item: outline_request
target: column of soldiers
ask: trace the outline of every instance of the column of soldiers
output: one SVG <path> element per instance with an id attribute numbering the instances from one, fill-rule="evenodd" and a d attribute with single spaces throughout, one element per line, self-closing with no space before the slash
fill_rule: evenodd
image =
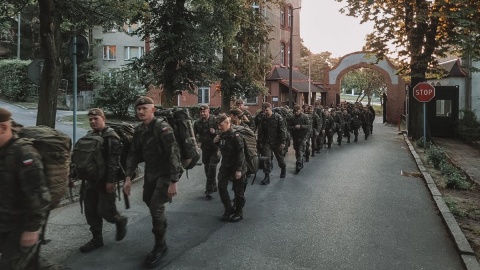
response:
<path id="1" fill-rule="evenodd" d="M 205 167 L 206 184 L 205 195 L 210 200 L 214 192 L 218 191 L 225 211 L 221 217 L 222 221 L 238 222 L 243 219 L 243 209 L 245 205 L 245 190 L 246 166 L 244 152 L 244 142 L 233 129 L 234 124 L 257 131 L 258 152 L 267 158 L 263 167 L 265 176 L 260 184 L 267 185 L 271 182 L 272 158 L 276 158 L 281 171 L 280 178 L 285 178 L 286 174 L 285 154 L 291 138 L 295 152 L 296 163 L 295 172 L 299 173 L 311 156 L 321 152 L 325 144 L 330 150 L 334 134 L 337 133 L 337 142 L 340 146 L 344 135 L 347 139 L 350 144 L 350 133 L 354 134 L 354 142 L 358 141 L 359 129 L 362 128 L 366 141 L 373 130 L 374 111 L 371 106 L 363 107 L 360 103 L 354 104 L 343 103 L 339 108 L 324 108 L 319 104 L 293 107 L 292 113 L 286 108 L 284 116 L 274 111 L 270 103 L 263 103 L 261 111 L 254 118 L 245 108 L 242 100 L 236 100 L 237 107 L 231 109 L 228 114 L 210 115 L 209 107 L 205 105 L 200 106 L 200 118 L 194 126 L 203 154 L 202 161 Z M 175 139 L 172 127 L 165 121 L 158 121 L 154 115 L 155 109 L 153 99 L 141 96 L 135 103 L 136 114 L 140 122 L 136 127 L 127 162 L 123 190 L 126 195 L 130 195 L 133 175 L 139 162 L 145 162 L 143 200 L 150 211 L 154 238 L 154 249 L 145 257 L 144 264 L 149 268 L 157 266 L 168 249 L 165 239 L 167 223 L 165 215 L 165 203 L 170 202 L 177 193 L 177 183 L 183 172 L 181 164 L 179 147 Z M 25 184 L 31 194 L 10 194 L 8 189 L 0 190 L 0 220 L 4 220 L 0 227 L 0 269 L 27 269 L 34 258 L 28 251 L 38 243 L 40 226 L 46 222 L 46 207 L 49 203 L 39 154 L 32 147 L 18 150 L 24 165 L 24 173 L 12 174 L 0 161 L 0 175 L 15 182 Z M 103 218 L 117 226 L 116 241 L 122 240 L 126 234 L 127 219 L 118 213 L 114 206 L 115 188 L 112 178 L 107 177 L 98 187 L 92 187 L 91 195 L 86 203 L 87 221 L 93 236 L 92 240 L 79 249 L 83 252 L 90 252 L 104 245 L 101 232 Z M 16 135 L 12 132 L 10 114 L 7 110 L 0 108 L 0 153 L 15 146 Z M 92 132 L 100 132 L 105 129 L 105 115 L 101 109 L 91 109 L 88 114 Z M 19 196 L 25 196 L 25 209 L 21 209 L 11 203 L 18 201 Z M 17 219 L 16 210 L 30 215 L 32 219 Z M 228 190 L 229 181 L 233 182 L 234 199 L 232 204 Z M 22 178 L 25 176 L 36 179 L 34 187 L 28 187 L 32 182 Z M 216 178 L 216 169 L 219 162 L 220 167 Z M 60 265 L 56 269 L 63 269 Z"/>

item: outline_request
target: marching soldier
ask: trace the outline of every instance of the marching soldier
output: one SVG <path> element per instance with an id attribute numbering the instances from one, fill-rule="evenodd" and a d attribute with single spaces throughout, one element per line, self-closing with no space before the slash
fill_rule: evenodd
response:
<path id="1" fill-rule="evenodd" d="M 255 124 L 254 121 L 252 114 L 247 110 L 242 99 L 237 99 L 236 102 L 236 107 L 241 110 L 242 114 L 240 119 L 244 126 L 248 126 L 249 127 L 253 130 Z"/>
<path id="2" fill-rule="evenodd" d="M 331 145 L 333 140 L 333 136 L 335 127 L 335 121 L 331 114 L 333 113 L 329 110 L 326 111 L 325 122 L 325 138 L 327 142 L 328 149 L 331 149 Z"/>
<path id="3" fill-rule="evenodd" d="M 215 137 L 217 132 L 217 127 L 215 121 L 215 116 L 210 114 L 210 110 L 208 105 L 201 105 L 199 108 L 200 118 L 194 124 L 194 131 L 195 135 L 200 143 L 201 148 L 202 152 L 202 162 L 204 166 L 204 170 L 207 180 L 206 179 L 205 193 L 207 200 L 211 200 L 212 196 L 211 194 L 217 191 L 216 173 L 217 165 L 220 161 L 220 154 L 218 146 L 213 143 Z"/>
<path id="4" fill-rule="evenodd" d="M 272 151 L 275 156 L 281 169 L 280 178 L 285 178 L 286 172 L 286 165 L 283 154 L 283 149 L 285 145 L 287 137 L 287 132 L 284 119 L 279 114 L 273 113 L 271 103 L 262 103 L 263 116 L 259 118 L 258 136 L 258 140 L 261 156 L 272 158 Z M 271 169 L 270 164 L 265 163 L 264 166 L 265 177 L 260 184 L 265 185 L 270 184 L 270 175 Z"/>
<path id="5" fill-rule="evenodd" d="M 244 142 L 239 133 L 233 131 L 230 118 L 223 114 L 219 114 L 216 118 L 216 122 L 218 126 L 219 134 L 214 138 L 214 143 L 218 145 L 220 149 L 222 157 L 218 175 L 218 185 L 220 197 L 225 210 L 221 220 L 226 221 L 237 222 L 243 219 L 243 208 L 245 204 L 244 189 L 244 180 L 247 169 L 245 161 L 244 148 Z M 235 197 L 235 209 L 233 209 L 228 190 L 228 184 L 230 180 L 232 180 Z"/>
<path id="6" fill-rule="evenodd" d="M 365 140 L 367 140 L 369 136 L 370 132 L 371 119 L 372 117 L 371 113 L 368 108 L 369 107 L 364 107 L 361 115 L 362 117 L 362 129 L 365 135 Z"/>
<path id="7" fill-rule="evenodd" d="M 358 136 L 359 132 L 358 132 L 360 127 L 362 126 L 361 113 L 357 106 L 355 106 L 352 113 L 351 122 L 351 127 L 354 134 L 354 142 L 358 142 Z"/>
<path id="8" fill-rule="evenodd" d="M 350 137 L 351 129 L 351 117 L 346 108 L 343 109 L 344 125 L 344 133 L 343 135 L 347 137 L 347 143 L 350 143 L 351 135 Z"/>
<path id="9" fill-rule="evenodd" d="M 305 154 L 306 142 L 308 138 L 309 134 L 310 124 L 311 126 L 309 119 L 306 115 L 302 113 L 301 108 L 298 104 L 293 107 L 293 116 L 289 122 L 288 128 L 292 136 L 294 151 L 295 149 L 296 163 L 296 173 L 300 172 L 303 167 L 303 159 Z"/>
<path id="10" fill-rule="evenodd" d="M 324 130 L 325 124 L 325 113 L 323 107 L 318 100 L 315 103 L 315 107 L 314 112 L 318 115 L 319 119 L 319 124 L 320 124 L 318 129 L 319 133 L 317 137 L 316 148 L 316 152 L 319 153 L 323 147 L 325 136 Z"/>

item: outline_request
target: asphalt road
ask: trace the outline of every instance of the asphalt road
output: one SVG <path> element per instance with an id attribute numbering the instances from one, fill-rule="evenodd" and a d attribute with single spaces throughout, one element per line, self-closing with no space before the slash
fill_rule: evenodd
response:
<path id="1" fill-rule="evenodd" d="M 12 118 L 17 122 L 25 126 L 36 126 L 37 110 L 35 109 L 24 109 L 14 105 L 5 102 L 0 100 L 0 107 L 6 108 L 8 110 L 12 113 Z M 56 121 L 55 128 L 59 130 L 73 138 L 73 124 L 67 124 Z M 71 111 L 58 110 L 56 115 L 58 120 L 67 115 L 73 115 L 73 112 Z M 87 130 L 77 127 L 76 130 L 76 138 L 77 140 L 82 137 L 87 133 Z M 76 114 L 86 114 L 86 111 L 80 111 Z"/>
<path id="2" fill-rule="evenodd" d="M 401 135 L 397 134 L 396 128 L 376 122 L 373 137 L 366 141 L 361 138 L 358 143 L 336 145 L 313 158 L 298 175 L 294 173 L 294 162 L 293 149 L 289 153 L 287 159 L 287 178 L 279 179 L 280 172 L 276 162 L 271 185 L 261 186 L 261 172 L 255 184 L 248 186 L 243 220 L 238 223 L 219 222 L 223 209 L 217 193 L 211 201 L 206 201 L 203 194 L 205 182 L 203 168 L 199 165 L 189 172 L 189 179 L 183 176 L 179 184 L 179 194 L 167 208 L 168 227 L 167 238 L 169 252 L 157 269 L 363 269 L 367 270 L 414 269 L 464 269 L 457 251 L 444 226 L 423 180 L 401 176 L 400 171 L 413 172 L 417 170 Z M 114 242 L 115 226 L 111 224 L 104 224 L 104 238 L 105 246 L 89 254 L 81 254 L 77 249 L 91 238 L 88 227 L 77 203 L 53 211 L 49 221 L 47 237 L 53 241 L 44 247 L 43 254 L 60 261 L 72 269 L 142 269 L 141 263 L 153 246 L 153 236 L 151 232 L 151 221 L 147 208 L 141 199 L 142 186 L 141 182 L 134 185 L 131 200 L 132 208 L 124 211 L 123 202 L 118 202 L 119 209 L 129 217 L 127 238 L 120 242 Z"/>

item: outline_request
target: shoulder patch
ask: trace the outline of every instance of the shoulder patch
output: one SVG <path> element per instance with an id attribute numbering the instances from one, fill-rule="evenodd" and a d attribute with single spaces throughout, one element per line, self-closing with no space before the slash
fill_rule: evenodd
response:
<path id="1" fill-rule="evenodd" d="M 236 131 L 235 136 L 239 137 L 241 135 L 237 132 Z"/>
<path id="2" fill-rule="evenodd" d="M 23 161 L 22 162 L 24 166 L 29 166 L 33 164 L 33 159 L 28 159 Z"/>

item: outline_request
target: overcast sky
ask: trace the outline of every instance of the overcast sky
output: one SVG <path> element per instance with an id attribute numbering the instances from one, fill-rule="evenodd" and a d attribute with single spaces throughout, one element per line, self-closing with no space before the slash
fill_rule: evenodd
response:
<path id="1" fill-rule="evenodd" d="M 314 53 L 318 53 L 327 51 L 331 52 L 333 57 L 339 57 L 352 52 L 360 51 L 365 43 L 365 36 L 373 30 L 372 24 L 360 24 L 360 18 L 350 17 L 340 13 L 339 9 L 346 5 L 333 0 L 302 0 L 302 4 L 300 16 L 301 37 L 304 41 L 304 45 Z"/>

